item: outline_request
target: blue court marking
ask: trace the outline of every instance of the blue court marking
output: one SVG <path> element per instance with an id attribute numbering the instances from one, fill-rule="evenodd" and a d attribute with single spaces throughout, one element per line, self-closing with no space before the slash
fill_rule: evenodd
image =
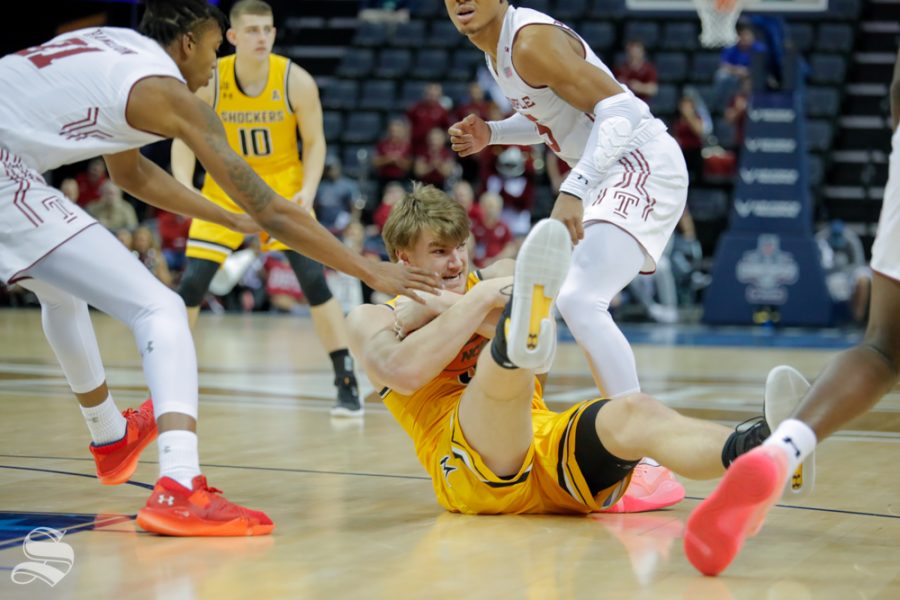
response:
<path id="1" fill-rule="evenodd" d="M 58 512 L 32 512 L 0 511 L 0 550 L 20 546 L 29 532 L 38 527 L 49 527 L 63 532 L 67 535 L 84 531 L 99 529 L 135 519 L 136 515 L 106 515 Z"/>
<path id="2" fill-rule="evenodd" d="M 845 349 L 858 343 L 862 338 L 862 332 L 857 330 L 754 327 L 713 327 L 702 325 L 673 325 L 624 323 L 619 325 L 629 342 L 635 344 L 678 346 L 718 347 L 723 346 L 744 347 L 801 348 L 824 349 Z M 564 323 L 559 322 L 558 326 L 560 341 L 575 342 L 574 338 Z"/>

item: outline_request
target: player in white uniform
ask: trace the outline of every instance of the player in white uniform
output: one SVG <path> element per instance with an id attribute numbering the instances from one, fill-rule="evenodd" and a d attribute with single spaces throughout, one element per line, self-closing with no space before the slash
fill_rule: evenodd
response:
<path id="1" fill-rule="evenodd" d="M 488 144 L 545 144 L 573 168 L 561 187 L 552 215 L 566 225 L 576 246 L 569 275 L 557 301 L 561 313 L 590 362 L 595 381 L 605 397 L 618 398 L 640 391 L 633 351 L 609 314 L 609 302 L 641 272 L 652 273 L 686 205 L 688 176 L 682 152 L 661 121 L 653 117 L 647 105 L 614 77 L 608 68 L 573 30 L 541 12 L 510 6 L 506 0 L 444 0 L 450 17 L 460 32 L 485 53 L 489 69 L 517 113 L 502 121 L 485 122 L 473 114 L 450 127 L 452 148 L 463 157 L 479 152 Z M 681 501 L 685 490 L 669 473 L 644 465 L 637 468 L 633 485 L 625 500 L 625 511 L 655 508 Z"/>
<path id="2" fill-rule="evenodd" d="M 20 282 L 36 292 L 42 303 L 44 330 L 74 392 L 85 407 L 99 479 L 109 485 L 126 481 L 135 468 L 141 450 L 159 434 L 161 477 L 137 520 L 146 530 L 175 535 L 252 535 L 269 533 L 274 526 L 265 514 L 232 504 L 207 485 L 199 469 L 196 429 L 198 395 L 196 357 L 181 298 L 157 281 L 113 236 L 43 179 L 41 172 L 103 154 L 113 181 L 126 191 L 158 207 L 252 232 L 250 219 L 225 212 L 183 186 L 137 151 L 140 146 L 165 138 L 182 138 L 252 219 L 287 244 L 319 261 L 360 276 L 387 292 L 410 294 L 412 289 L 433 289 L 430 276 L 384 263 L 379 266 L 349 251 L 300 207 L 274 194 L 229 147 L 216 113 L 191 93 L 209 81 L 223 33 L 224 17 L 204 0 L 149 0 L 141 25 L 142 35 L 130 30 L 111 28 L 81 29 L 0 59 L 0 78 L 6 89 L 19 92 L 0 94 L 0 274 L 6 282 Z M 86 304 L 92 305 L 127 323 L 136 339 L 153 402 L 119 415 L 109 394 Z"/>
<path id="3" fill-rule="evenodd" d="M 792 416 L 781 423 L 764 444 L 735 461 L 715 491 L 694 510 L 688 521 L 684 541 L 686 554 L 694 566 L 706 575 L 715 575 L 724 570 L 737 554 L 747 536 L 757 531 L 771 506 L 779 499 L 793 473 L 815 450 L 817 443 L 872 407 L 897 384 L 900 374 L 900 53 L 899 49 L 891 87 L 892 148 L 882 210 L 872 253 L 873 278 L 869 322 L 862 342 L 839 355 L 825 367 L 811 388 L 799 373 L 789 367 L 778 367 L 769 374 L 766 386 L 766 404 L 793 396 L 803 398 Z"/>

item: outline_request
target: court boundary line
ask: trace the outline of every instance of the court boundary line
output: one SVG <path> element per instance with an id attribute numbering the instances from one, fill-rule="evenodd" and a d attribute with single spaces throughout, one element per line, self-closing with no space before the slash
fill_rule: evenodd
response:
<path id="1" fill-rule="evenodd" d="M 295 473 L 306 474 L 372 477 L 427 481 L 431 482 L 429 477 L 411 475 L 324 470 L 276 467 L 247 466 L 201 463 L 200 467 Z M 775 507 L 808 511 L 893 519 L 900 519 L 900 515 L 841 509 L 833 509 L 820 507 L 791 505 L 778 503 Z M 54 474 L 73 475 L 96 479 L 95 476 L 81 473 L 30 467 L 23 467 L 8 465 L 0 465 L 0 468 L 46 472 Z M 0 458 L 20 458 L 44 460 L 69 460 L 82 461 L 93 460 L 86 458 L 78 458 L 0 454 Z M 149 484 L 128 480 L 128 484 L 153 490 L 153 486 Z M 691 496 L 685 496 L 685 500 L 703 501 L 705 497 Z M 140 461 L 149 464 L 159 464 L 152 461 Z"/>

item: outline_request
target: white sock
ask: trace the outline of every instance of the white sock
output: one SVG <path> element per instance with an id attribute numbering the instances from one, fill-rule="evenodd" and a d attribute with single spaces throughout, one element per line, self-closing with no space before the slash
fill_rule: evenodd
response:
<path id="1" fill-rule="evenodd" d="M 796 419 L 787 419 L 780 424 L 768 439 L 764 443 L 764 445 L 775 445 L 784 450 L 789 460 L 789 466 L 788 473 L 793 473 L 798 467 L 815 449 L 817 441 L 814 431 L 805 423 Z"/>
<path id="2" fill-rule="evenodd" d="M 160 433 L 157 440 L 159 455 L 160 477 L 169 477 L 188 489 L 192 489 L 192 481 L 195 476 L 200 475 L 198 448 L 198 438 L 196 433 L 184 430 L 176 430 Z"/>
<path id="3" fill-rule="evenodd" d="M 117 441 L 123 438 L 126 432 L 126 420 L 116 406 L 111 396 L 110 394 L 100 405 L 90 407 L 80 407 L 95 445 L 102 445 Z"/>

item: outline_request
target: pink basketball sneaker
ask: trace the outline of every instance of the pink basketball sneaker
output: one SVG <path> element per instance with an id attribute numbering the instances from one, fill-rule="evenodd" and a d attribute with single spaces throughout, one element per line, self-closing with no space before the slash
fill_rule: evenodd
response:
<path id="1" fill-rule="evenodd" d="M 645 459 L 635 467 L 630 484 L 622 498 L 614 506 L 602 512 L 611 513 L 633 513 L 657 510 L 671 506 L 683 500 L 685 496 L 685 490 L 683 486 L 674 476 L 670 470 Z"/>
<path id="2" fill-rule="evenodd" d="M 780 498 L 788 477 L 788 459 L 783 450 L 773 446 L 759 446 L 738 458 L 729 468 L 713 493 L 698 505 L 687 521 L 684 543 L 685 553 L 692 564 L 705 575 L 717 575 L 727 567 L 740 550 L 746 538 L 755 535 L 761 527 L 768 511 Z"/>

